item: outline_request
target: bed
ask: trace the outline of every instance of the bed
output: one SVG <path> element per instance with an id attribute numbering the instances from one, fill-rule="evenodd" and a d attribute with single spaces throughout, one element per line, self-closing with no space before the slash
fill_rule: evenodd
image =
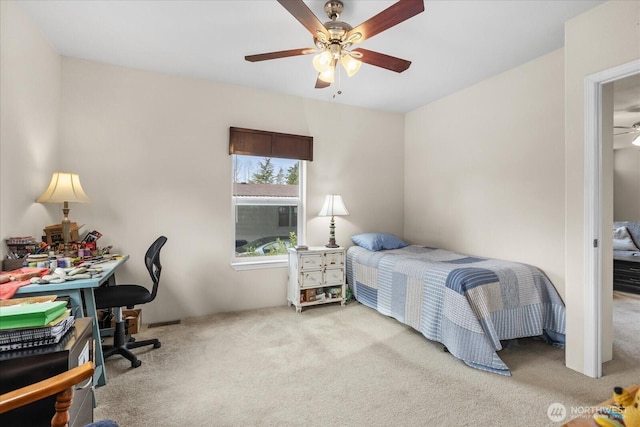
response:
<path id="1" fill-rule="evenodd" d="M 530 265 L 508 261 L 471 256 L 440 249 L 414 245 L 409 245 L 394 249 L 367 248 L 352 245 L 346 253 L 347 280 L 357 301 L 385 315 L 390 316 L 422 333 L 426 338 L 442 343 L 450 353 L 472 367 L 503 375 L 511 375 L 510 370 L 496 352 L 502 349 L 502 341 L 526 337 L 540 337 L 550 344 L 564 349 L 565 337 L 565 307 L 554 286 L 542 271 Z"/>
<path id="2" fill-rule="evenodd" d="M 640 294 L 640 222 L 634 221 L 617 221 L 613 225 L 613 290 Z"/>

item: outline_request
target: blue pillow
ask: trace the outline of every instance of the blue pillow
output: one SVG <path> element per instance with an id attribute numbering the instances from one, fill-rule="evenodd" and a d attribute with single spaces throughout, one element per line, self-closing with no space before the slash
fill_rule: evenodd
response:
<path id="1" fill-rule="evenodd" d="M 351 240 L 357 245 L 371 251 L 375 251 L 389 249 L 398 249 L 407 246 L 408 244 L 392 234 L 386 233 L 362 233 L 351 237 Z"/>

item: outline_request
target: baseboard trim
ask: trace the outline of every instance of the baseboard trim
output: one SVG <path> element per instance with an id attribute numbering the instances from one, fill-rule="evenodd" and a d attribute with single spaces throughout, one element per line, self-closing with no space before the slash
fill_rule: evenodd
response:
<path id="1" fill-rule="evenodd" d="M 175 320 L 162 322 L 152 323 L 150 323 L 146 326 L 149 328 L 151 328 L 165 326 L 179 324 L 181 323 L 181 320 L 179 319 Z"/>

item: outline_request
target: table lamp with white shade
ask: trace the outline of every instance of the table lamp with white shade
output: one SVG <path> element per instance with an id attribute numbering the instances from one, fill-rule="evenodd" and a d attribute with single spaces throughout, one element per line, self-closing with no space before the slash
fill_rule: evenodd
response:
<path id="1" fill-rule="evenodd" d="M 341 195 L 332 194 L 326 196 L 324 203 L 321 210 L 318 215 L 321 216 L 331 216 L 330 227 L 330 236 L 329 243 L 325 246 L 329 248 L 336 248 L 340 246 L 336 244 L 335 235 L 335 223 L 334 216 L 343 216 L 350 215 L 344 204 Z"/>
<path id="2" fill-rule="evenodd" d="M 48 187 L 40 197 L 36 201 L 39 203 L 62 203 L 64 216 L 62 223 L 63 238 L 65 245 L 69 243 L 70 239 L 70 221 L 68 215 L 70 210 L 69 205 L 70 202 L 77 203 L 88 203 L 90 200 L 82 188 L 78 174 L 63 172 L 54 172 Z"/>

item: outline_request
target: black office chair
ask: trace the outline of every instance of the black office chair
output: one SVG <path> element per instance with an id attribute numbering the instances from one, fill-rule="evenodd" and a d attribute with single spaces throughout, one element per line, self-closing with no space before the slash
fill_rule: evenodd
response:
<path id="1" fill-rule="evenodd" d="M 161 344 L 158 339 L 136 341 L 127 334 L 121 308 L 126 307 L 132 309 L 135 305 L 148 303 L 155 299 L 157 293 L 162 267 L 160 261 L 160 251 L 168 239 L 161 235 L 148 249 L 145 256 L 145 264 L 153 282 L 153 287 L 150 293 L 146 287 L 135 284 L 128 284 L 99 287 L 94 290 L 95 300 L 97 309 L 113 309 L 115 317 L 115 328 L 112 346 L 104 346 L 103 353 L 105 359 L 114 354 L 120 354 L 129 360 L 133 368 L 139 367 L 142 362 L 129 350 L 135 348 L 151 345 L 155 348 L 160 348 Z"/>

